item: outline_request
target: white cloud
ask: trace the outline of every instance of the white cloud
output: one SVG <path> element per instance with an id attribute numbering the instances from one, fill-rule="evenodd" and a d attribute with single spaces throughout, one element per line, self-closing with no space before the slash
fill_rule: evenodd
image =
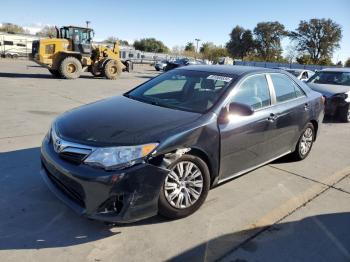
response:
<path id="1" fill-rule="evenodd" d="M 23 25 L 23 27 L 24 29 L 29 31 L 31 35 L 32 34 L 35 34 L 41 30 L 46 26 L 51 26 L 48 24 L 44 24 L 39 22 L 37 23 L 33 23 L 25 25 Z"/>

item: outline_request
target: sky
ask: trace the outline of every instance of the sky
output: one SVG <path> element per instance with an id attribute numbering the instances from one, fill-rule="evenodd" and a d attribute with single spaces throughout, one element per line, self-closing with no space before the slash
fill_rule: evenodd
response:
<path id="1" fill-rule="evenodd" d="M 0 22 L 11 22 L 27 27 L 33 32 L 45 25 L 85 25 L 86 20 L 91 21 L 90 25 L 95 31 L 95 41 L 101 41 L 109 36 L 113 36 L 132 42 L 137 39 L 148 37 L 154 37 L 164 42 L 168 47 L 183 46 L 188 42 L 193 42 L 195 38 L 199 38 L 203 42 L 212 42 L 218 45 L 224 45 L 229 39 L 229 34 L 234 26 L 239 25 L 252 30 L 258 22 L 269 21 L 278 21 L 286 26 L 287 30 L 295 30 L 301 20 L 308 20 L 312 18 L 330 18 L 342 26 L 343 36 L 341 43 L 341 48 L 334 53 L 333 61 L 344 61 L 350 57 L 350 0 L 295 0 L 291 1 L 263 0 L 214 0 L 174 0 L 170 1 L 162 0 L 134 0 L 114 1 L 110 0 L 70 1 L 65 0 L 57 1 L 48 0 L 44 2 L 36 0 L 1 0 L 0 9 L 6 11 L 1 12 Z M 290 44 L 289 39 L 284 39 L 282 43 L 285 50 Z"/>

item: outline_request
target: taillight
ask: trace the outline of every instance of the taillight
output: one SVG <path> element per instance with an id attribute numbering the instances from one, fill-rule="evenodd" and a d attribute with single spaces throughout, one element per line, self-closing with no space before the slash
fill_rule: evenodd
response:
<path id="1" fill-rule="evenodd" d="M 325 104 L 326 100 L 325 96 L 322 96 L 321 99 L 322 103 Z"/>

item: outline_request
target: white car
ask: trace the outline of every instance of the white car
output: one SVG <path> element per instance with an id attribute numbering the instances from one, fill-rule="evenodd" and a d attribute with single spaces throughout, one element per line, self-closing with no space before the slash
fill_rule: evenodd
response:
<path id="1" fill-rule="evenodd" d="M 310 70 L 298 69 L 282 69 L 292 74 L 300 80 L 302 81 L 306 81 L 312 76 L 315 74 L 314 72 Z"/>

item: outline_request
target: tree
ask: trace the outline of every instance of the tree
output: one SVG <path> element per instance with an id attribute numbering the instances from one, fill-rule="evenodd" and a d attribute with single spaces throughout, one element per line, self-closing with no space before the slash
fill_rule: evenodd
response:
<path id="1" fill-rule="evenodd" d="M 207 43 L 203 43 L 200 49 L 200 54 L 201 52 L 202 56 L 203 59 L 207 59 L 214 62 L 215 63 L 217 63 L 220 57 L 224 57 L 228 56 L 228 52 L 226 48 L 221 46 L 217 46 L 210 42 L 205 42 Z"/>
<path id="2" fill-rule="evenodd" d="M 231 32 L 230 35 L 230 39 L 228 43 L 226 44 L 226 48 L 233 58 L 239 58 L 243 60 L 246 55 L 254 50 L 255 44 L 252 33 L 250 30 L 246 30 L 240 26 L 236 26 Z"/>
<path id="3" fill-rule="evenodd" d="M 24 28 L 18 25 L 10 23 L 3 23 L 0 28 L 0 31 L 10 33 L 29 33 L 29 31 L 24 29 Z"/>
<path id="4" fill-rule="evenodd" d="M 125 46 L 129 46 L 129 44 L 127 40 L 122 40 L 117 38 L 113 36 L 108 37 L 106 40 L 103 41 L 109 44 L 113 44 L 117 41 L 118 41 L 120 45 Z"/>
<path id="5" fill-rule="evenodd" d="M 193 43 L 192 42 L 188 42 L 185 47 L 185 51 L 195 52 L 195 47 Z"/>
<path id="6" fill-rule="evenodd" d="M 47 37 L 52 38 L 57 36 L 57 32 L 55 26 L 44 26 L 40 31 L 35 34 L 38 36 Z"/>
<path id="7" fill-rule="evenodd" d="M 329 59 L 333 56 L 333 52 L 339 47 L 339 43 L 342 37 L 342 31 L 340 25 L 339 25 L 330 19 L 312 19 L 308 21 L 300 21 L 298 28 L 294 31 L 289 34 L 291 39 L 297 42 L 297 47 L 300 52 L 308 54 L 310 57 L 312 62 L 317 64 L 321 62 L 321 60 Z"/>
<path id="8" fill-rule="evenodd" d="M 350 58 L 348 58 L 344 65 L 346 67 L 350 67 Z"/>
<path id="9" fill-rule="evenodd" d="M 153 52 L 164 53 L 169 51 L 169 50 L 164 44 L 164 43 L 154 38 L 143 38 L 145 39 L 136 40 L 134 43 L 135 50 L 136 49 L 142 51 L 149 52 Z"/>
<path id="10" fill-rule="evenodd" d="M 286 34 L 285 27 L 281 23 L 277 22 L 264 22 L 258 23 L 254 30 L 256 45 L 257 53 L 259 57 L 266 61 L 275 61 L 281 59 L 282 49 L 281 44 L 281 40 Z"/>

